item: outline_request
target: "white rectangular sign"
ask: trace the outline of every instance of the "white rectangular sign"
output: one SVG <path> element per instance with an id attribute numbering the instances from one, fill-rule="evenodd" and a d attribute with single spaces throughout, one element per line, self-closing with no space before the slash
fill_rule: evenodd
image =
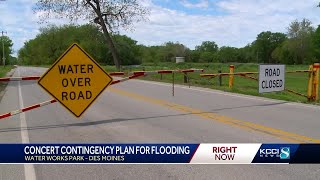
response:
<path id="1" fill-rule="evenodd" d="M 283 91 L 285 87 L 285 65 L 259 65 L 259 93 L 272 92 L 279 91 Z"/>

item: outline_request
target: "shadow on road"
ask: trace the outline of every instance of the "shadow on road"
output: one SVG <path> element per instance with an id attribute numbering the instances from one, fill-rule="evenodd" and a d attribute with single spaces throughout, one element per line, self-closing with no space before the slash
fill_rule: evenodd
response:
<path id="1" fill-rule="evenodd" d="M 239 109 L 243 108 L 258 107 L 266 107 L 271 106 L 280 105 L 288 103 L 289 102 L 285 102 L 286 101 L 282 102 L 273 103 L 263 104 L 258 104 L 254 105 L 242 106 L 233 107 L 229 107 L 217 109 L 210 110 L 212 111 L 212 113 L 219 111 L 226 110 Z"/>
<path id="2" fill-rule="evenodd" d="M 112 119 L 102 120 L 87 122 L 74 123 L 66 124 L 45 125 L 41 126 L 33 126 L 21 129 L 20 127 L 10 128 L 0 128 L 0 133 L 12 132 L 17 131 L 26 130 L 30 131 L 37 130 L 49 129 L 62 128 L 74 127 L 85 126 L 91 126 L 105 124 L 121 122 L 127 121 L 142 120 L 150 120 L 160 118 L 176 117 L 183 116 L 194 115 L 201 114 L 212 113 L 223 110 L 238 109 L 242 108 L 257 107 L 271 106 L 275 105 L 279 105 L 287 103 L 288 102 L 280 102 L 278 103 L 262 104 L 246 106 L 231 107 L 227 108 L 214 109 L 210 111 L 206 111 L 198 113 L 183 113 L 170 115 L 152 116 L 148 117 L 128 118 L 120 118 Z"/>

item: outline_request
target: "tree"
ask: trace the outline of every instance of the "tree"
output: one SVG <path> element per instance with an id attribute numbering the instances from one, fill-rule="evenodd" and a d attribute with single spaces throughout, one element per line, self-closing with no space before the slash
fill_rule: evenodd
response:
<path id="1" fill-rule="evenodd" d="M 273 51 L 272 56 L 275 59 L 279 62 L 287 64 L 302 64 L 311 63 L 315 61 L 315 57 L 320 57 L 320 52 L 317 50 L 320 46 L 320 29 L 315 32 L 311 22 L 306 19 L 304 19 L 300 22 L 296 20 L 289 24 L 287 35 L 288 35 L 288 39 L 285 41 Z"/>
<path id="2" fill-rule="evenodd" d="M 220 62 L 224 63 L 231 62 L 237 62 L 238 60 L 238 49 L 234 47 L 224 46 L 223 46 L 219 49 L 218 56 L 220 60 Z"/>
<path id="3" fill-rule="evenodd" d="M 252 62 L 257 62 L 257 60 L 256 56 L 255 51 L 252 44 L 249 44 L 244 47 L 239 49 L 239 58 L 240 58 L 238 62 L 242 62 L 245 63 L 249 62 L 254 63 Z"/>
<path id="4" fill-rule="evenodd" d="M 312 39 L 312 43 L 314 52 L 314 56 L 318 59 L 320 59 L 320 25 L 319 25 L 315 32 L 313 37 Z"/>
<path id="5" fill-rule="evenodd" d="M 76 42 L 86 49 L 92 56 L 96 60 L 101 63 L 106 63 L 111 64 L 112 59 L 109 58 L 107 53 L 109 49 L 105 46 L 105 42 L 103 39 L 103 35 L 96 26 L 87 24 L 89 25 L 76 26 L 74 25 L 65 25 L 60 27 L 51 25 L 40 29 L 40 32 L 35 38 L 25 42 L 24 46 L 18 51 L 18 57 L 22 64 L 32 64 L 36 65 L 47 64 L 52 64 L 65 50 L 72 42 Z"/>
<path id="6" fill-rule="evenodd" d="M 175 42 L 167 42 L 160 46 L 157 53 L 160 61 L 170 62 L 174 62 L 175 61 L 175 57 L 179 57 L 181 56 L 185 57 L 188 50 L 184 45 L 179 43 L 180 42 L 173 43 Z"/>
<path id="7" fill-rule="evenodd" d="M 286 40 L 272 52 L 272 58 L 275 59 L 276 63 L 290 64 L 294 64 L 296 61 L 295 57 L 294 53 L 295 54 L 291 47 L 290 48 L 289 40 Z"/>
<path id="8" fill-rule="evenodd" d="M 210 52 L 214 53 L 218 51 L 218 45 L 213 41 L 204 41 L 200 46 L 196 46 L 195 49 L 196 50 L 202 52 Z"/>
<path id="9" fill-rule="evenodd" d="M 190 52 L 190 61 L 193 62 L 199 62 L 200 56 L 201 53 L 198 51 L 194 50 Z"/>
<path id="10" fill-rule="evenodd" d="M 255 48 L 255 52 L 257 56 L 257 62 L 260 62 L 259 59 L 263 59 L 261 60 L 265 63 L 273 63 L 272 54 L 272 53 L 280 44 L 286 40 L 286 35 L 282 33 L 273 33 L 269 31 L 265 31 L 267 32 L 262 32 L 257 36 L 256 40 L 253 44 L 254 48 Z"/>
<path id="11" fill-rule="evenodd" d="M 138 0 L 38 0 L 37 4 L 34 10 L 43 14 L 42 18 L 46 19 L 51 16 L 62 18 L 64 17 L 68 18 L 72 21 L 76 20 L 80 18 L 89 19 L 92 23 L 92 21 L 102 28 L 103 33 L 105 37 L 106 42 L 110 50 L 115 64 L 119 71 L 121 63 L 119 56 L 112 38 L 112 33 L 121 27 L 128 28 L 132 27 L 133 23 L 138 21 L 143 20 L 148 12 L 147 9 L 138 3 Z"/>
<path id="12" fill-rule="evenodd" d="M 105 46 L 105 42 L 103 39 L 103 34 L 96 26 L 89 24 L 85 25 L 79 26 L 72 25 L 56 26 L 51 25 L 40 29 L 40 33 L 35 38 L 25 42 L 25 44 L 18 52 L 19 58 L 23 64 L 32 64 L 36 65 L 47 64 L 52 64 L 65 50 L 72 42 L 76 42 L 86 49 L 87 52 L 98 62 L 106 64 L 112 64 L 112 55 L 109 49 Z M 126 36 L 118 35 L 113 35 L 112 37 L 114 40 L 115 45 L 119 52 L 120 57 L 123 61 L 122 64 L 139 64 L 141 60 L 140 58 L 141 56 L 139 46 L 135 45 L 138 42 Z"/>
<path id="13" fill-rule="evenodd" d="M 297 20 L 294 21 L 289 25 L 288 30 L 288 38 L 289 36 L 288 44 L 289 48 L 293 51 L 295 61 L 297 64 L 301 64 L 306 63 L 307 60 L 311 58 L 312 54 L 312 39 L 314 32 L 314 28 L 312 27 L 312 23 L 308 19 L 304 19 L 300 22 Z"/>
<path id="14" fill-rule="evenodd" d="M 122 64 L 127 65 L 134 65 L 141 64 L 141 53 L 138 46 L 137 45 L 137 41 L 136 41 L 132 39 L 127 36 L 123 35 L 116 35 L 112 38 L 115 40 L 115 45 L 118 50 L 120 57 L 123 61 L 122 60 Z"/>
<path id="15" fill-rule="evenodd" d="M 170 52 L 173 56 L 172 58 L 184 56 L 186 55 L 186 50 L 189 48 L 187 48 L 182 44 L 178 42 L 174 43 L 173 42 L 169 42 L 165 44 L 165 48 L 166 48 L 168 52 Z"/>
<path id="16" fill-rule="evenodd" d="M 10 65 L 14 65 L 18 64 L 18 59 L 16 57 L 10 56 L 9 59 L 9 63 Z"/>
<path id="17" fill-rule="evenodd" d="M 207 62 L 205 63 L 213 62 L 214 57 L 214 53 L 208 52 L 202 52 L 200 53 L 199 62 Z"/>
<path id="18" fill-rule="evenodd" d="M 11 39 L 7 36 L 0 36 L 0 59 L 1 57 L 0 61 L 2 65 L 3 61 L 3 50 L 2 43 L 4 43 L 4 48 L 5 60 L 5 64 L 10 64 L 10 62 L 9 62 L 11 58 L 10 59 L 10 55 L 11 55 L 13 51 L 12 48 L 13 44 Z"/>
<path id="19" fill-rule="evenodd" d="M 194 51 L 193 55 L 197 55 L 198 60 L 196 61 L 203 62 L 212 62 L 216 60 L 216 54 L 218 50 L 218 45 L 213 41 L 203 41 L 201 45 L 195 47 L 195 53 Z"/>

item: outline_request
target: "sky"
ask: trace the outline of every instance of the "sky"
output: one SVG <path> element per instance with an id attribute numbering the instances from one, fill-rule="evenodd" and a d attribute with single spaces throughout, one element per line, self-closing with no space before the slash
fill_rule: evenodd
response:
<path id="1" fill-rule="evenodd" d="M 316 8 L 320 0 L 219 0 L 137 0 L 144 6 L 149 9 L 148 20 L 134 24 L 133 29 L 129 30 L 120 29 L 120 34 L 124 34 L 138 41 L 138 44 L 150 45 L 160 45 L 169 41 L 182 43 L 191 49 L 205 41 L 215 41 L 219 47 L 226 46 L 242 47 L 255 40 L 256 36 L 263 31 L 281 32 L 286 33 L 289 25 L 292 21 L 297 20 L 301 21 L 304 17 L 312 21 L 314 28 L 320 24 L 320 8 Z M 14 56 L 23 45 L 25 41 L 35 38 L 39 32 L 39 28 L 49 24 L 40 24 L 38 14 L 34 13 L 32 9 L 38 0 L 0 0 L 0 31 L 6 31 L 8 36 L 13 40 Z M 70 21 L 66 19 L 49 19 L 48 23 L 60 25 L 69 23 Z M 79 25 L 87 22 L 81 19 Z"/>

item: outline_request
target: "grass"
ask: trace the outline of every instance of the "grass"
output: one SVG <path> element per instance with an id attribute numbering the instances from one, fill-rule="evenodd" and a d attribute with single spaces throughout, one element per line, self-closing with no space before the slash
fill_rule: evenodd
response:
<path id="1" fill-rule="evenodd" d="M 214 78 L 204 78 L 200 77 L 200 73 L 188 73 L 190 81 L 190 85 L 194 86 L 210 88 L 224 91 L 237 93 L 257 96 L 270 98 L 289 101 L 308 103 L 307 98 L 290 93 L 285 91 L 281 92 L 276 92 L 260 94 L 258 92 L 258 83 L 256 81 L 238 76 L 234 76 L 234 85 L 231 90 L 228 86 L 229 77 L 227 76 L 222 77 L 222 86 L 219 86 L 218 77 Z M 189 68 L 204 69 L 206 73 L 218 73 L 219 68 L 223 72 L 229 72 L 229 64 L 213 63 L 178 63 L 180 64 L 173 63 L 159 63 L 155 64 L 151 63 L 146 63 L 139 66 L 131 66 L 123 67 L 123 72 L 139 71 L 146 70 L 144 71 L 162 70 L 191 69 Z M 286 73 L 285 87 L 287 88 L 306 95 L 307 91 L 308 73 Z M 258 65 L 250 63 L 233 63 L 235 66 L 235 72 L 254 72 L 258 71 Z M 150 75 L 139 79 L 172 83 L 172 74 L 163 74 L 161 80 L 161 75 Z M 299 70 L 307 70 L 309 66 L 307 65 L 286 65 L 286 71 Z M 180 84 L 184 84 L 184 78 L 182 73 L 175 73 L 175 83 Z M 102 66 L 108 72 L 115 72 L 118 70 L 113 66 Z M 40 67 L 50 67 L 50 65 L 44 65 Z M 313 104 L 320 104 L 320 101 L 319 101 Z M 259 75 L 252 75 L 253 77 L 257 77 Z M 0 76 L 2 75 L 0 69 Z M 11 69 L 7 69 L 8 72 Z"/>
<path id="2" fill-rule="evenodd" d="M 6 67 L 0 66 L 0 77 L 2 77 L 6 76 L 6 74 L 14 67 L 12 66 L 4 66 Z"/>
<path id="3" fill-rule="evenodd" d="M 0 66 L 0 78 L 3 77 L 5 77 L 8 72 L 14 67 L 12 66 L 4 66 L 6 67 Z M 0 82 L 0 102 L 3 96 L 3 91 L 5 88 L 7 84 L 6 82 Z"/>
<path id="4" fill-rule="evenodd" d="M 282 100 L 307 103 L 307 98 L 290 93 L 285 91 L 281 92 L 276 92 L 260 94 L 258 92 L 258 83 L 256 81 L 238 76 L 234 76 L 234 86 L 231 90 L 228 85 L 229 77 L 227 76 L 222 77 L 222 86 L 219 86 L 218 77 L 210 79 L 211 78 L 201 78 L 200 75 L 202 73 L 188 73 L 189 78 L 191 86 L 205 87 L 230 92 L 264 97 Z M 143 64 L 138 67 L 129 67 L 123 68 L 124 72 L 145 70 L 148 71 L 166 69 L 187 69 L 192 68 L 203 69 L 206 71 L 203 73 L 218 73 L 219 68 L 223 72 L 229 72 L 229 64 L 209 63 L 181 63 L 177 64 L 173 63 L 160 63 L 158 64 Z M 285 87 L 287 88 L 306 95 L 307 93 L 308 73 L 286 73 Z M 254 72 L 258 71 L 258 64 L 242 64 L 234 63 L 235 67 L 235 72 Z M 172 82 L 172 74 L 163 74 L 161 80 L 161 75 L 151 75 L 139 79 L 163 82 Z M 309 66 L 307 65 L 287 65 L 286 68 L 287 71 L 296 70 L 307 70 Z M 175 83 L 180 84 L 184 84 L 183 80 L 184 78 L 182 73 L 175 73 Z M 112 72 L 116 71 L 115 67 L 111 66 L 104 66 L 107 72 Z M 256 77 L 259 75 L 251 75 Z M 316 104 L 320 102 L 319 100 Z"/>

